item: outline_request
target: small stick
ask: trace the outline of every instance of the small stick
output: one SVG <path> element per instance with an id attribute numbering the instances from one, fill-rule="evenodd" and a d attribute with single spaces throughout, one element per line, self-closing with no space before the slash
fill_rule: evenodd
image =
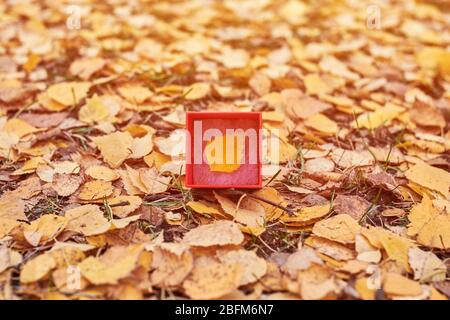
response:
<path id="1" fill-rule="evenodd" d="M 109 207 L 114 207 L 125 206 L 130 204 L 130 202 L 126 201 L 121 201 L 121 202 L 114 204 L 109 204 Z"/>

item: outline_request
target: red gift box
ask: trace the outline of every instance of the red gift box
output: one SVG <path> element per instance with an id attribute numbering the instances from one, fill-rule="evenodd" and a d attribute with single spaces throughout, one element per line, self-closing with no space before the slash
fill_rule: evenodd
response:
<path id="1" fill-rule="evenodd" d="M 192 188 L 262 188 L 261 165 L 262 135 L 261 131 L 262 127 L 262 115 L 258 112 L 186 112 L 186 119 L 187 135 L 186 144 L 186 186 Z M 208 144 L 220 134 L 226 138 L 230 137 L 229 133 L 234 131 L 234 137 L 239 137 L 243 147 L 241 161 L 236 169 L 230 172 L 225 172 L 213 170 L 204 154 Z M 239 153 L 234 150 L 233 155 Z M 225 147 L 228 142 L 224 142 Z"/>

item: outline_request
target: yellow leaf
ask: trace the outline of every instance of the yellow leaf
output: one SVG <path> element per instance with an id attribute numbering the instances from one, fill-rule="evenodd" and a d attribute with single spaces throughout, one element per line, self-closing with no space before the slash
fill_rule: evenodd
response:
<path id="1" fill-rule="evenodd" d="M 63 174 L 55 173 L 53 177 L 52 187 L 58 195 L 65 197 L 69 196 L 76 192 L 79 187 L 83 181 L 83 179 L 81 176 L 74 174 Z"/>
<path id="2" fill-rule="evenodd" d="M 155 269 L 151 276 L 152 283 L 159 287 L 175 286 L 180 285 L 189 274 L 193 267 L 193 261 L 194 261 L 192 253 L 188 249 L 188 247 L 175 243 L 164 243 L 155 248 L 153 255 L 152 266 Z"/>
<path id="3" fill-rule="evenodd" d="M 267 112 L 262 112 L 262 117 L 263 121 L 267 121 L 282 122 L 285 120 L 285 116 L 283 113 L 275 111 L 265 111 Z"/>
<path id="4" fill-rule="evenodd" d="M 138 172 L 139 179 L 143 186 L 143 191 L 148 194 L 152 194 L 164 192 L 169 188 L 171 179 L 173 178 L 160 175 L 155 168 L 140 168 Z M 139 185 L 135 184 L 136 188 Z"/>
<path id="5" fill-rule="evenodd" d="M 171 157 L 159 152 L 154 150 L 149 154 L 143 158 L 145 163 L 150 167 L 155 167 L 159 171 L 162 165 L 170 161 Z"/>
<path id="6" fill-rule="evenodd" d="M 53 100 L 49 97 L 48 92 L 41 92 L 37 97 L 37 99 L 39 103 L 43 108 L 48 110 L 51 111 L 58 112 L 63 110 L 67 108 L 68 106 L 62 104 L 54 100 Z"/>
<path id="7" fill-rule="evenodd" d="M 309 74 L 303 78 L 304 81 L 306 89 L 308 94 L 317 94 L 319 95 L 332 93 L 333 89 L 317 74 Z"/>
<path id="8" fill-rule="evenodd" d="M 24 228 L 24 237 L 31 245 L 36 246 L 40 243 L 48 241 L 53 239 L 57 236 L 63 231 L 67 224 L 67 218 L 53 214 L 47 214 L 42 216 L 38 219 L 31 222 L 32 223 Z"/>
<path id="9" fill-rule="evenodd" d="M 265 225 L 266 213 L 264 207 L 259 204 L 258 202 L 253 199 L 249 198 L 243 198 L 237 203 L 235 203 L 229 199 L 218 194 L 214 192 L 215 197 L 219 202 L 224 212 L 233 217 L 235 221 L 239 223 L 245 227 L 242 231 L 256 235 L 261 234 L 265 229 Z"/>
<path id="10" fill-rule="evenodd" d="M 109 181 L 113 181 L 119 178 L 120 176 L 113 170 L 105 166 L 95 165 L 86 169 L 85 174 L 86 174 L 95 179 L 100 180 Z"/>
<path id="11" fill-rule="evenodd" d="M 228 264 L 212 263 L 205 266 L 200 265 L 196 265 L 188 279 L 184 281 L 183 288 L 188 296 L 193 299 L 217 299 L 237 289 L 242 276 L 242 270 L 240 266 L 236 264 Z"/>
<path id="12" fill-rule="evenodd" d="M 89 124 L 96 123 L 107 120 L 109 116 L 109 112 L 107 107 L 105 106 L 97 95 L 95 95 L 90 99 L 88 99 L 86 104 L 80 108 L 79 113 L 79 120 Z"/>
<path id="13" fill-rule="evenodd" d="M 86 236 L 101 234 L 109 230 L 110 226 L 110 222 L 105 218 L 103 213 L 98 206 L 94 205 L 84 205 L 65 211 L 65 217 L 67 218 L 68 222 L 66 229 L 81 233 Z"/>
<path id="14" fill-rule="evenodd" d="M 143 250 L 143 245 L 131 245 L 126 247 L 119 246 L 111 248 L 98 258 L 90 257 L 82 261 L 78 266 L 81 270 L 81 274 L 90 282 L 95 285 L 110 284 L 117 284 L 119 280 L 128 276 L 137 266 L 138 260 Z"/>
<path id="15" fill-rule="evenodd" d="M 110 181 L 97 180 L 93 180 L 85 183 L 81 188 L 80 192 L 78 196 L 79 199 L 89 201 L 94 200 L 103 199 L 109 196 L 113 193 L 113 187 Z"/>
<path id="16" fill-rule="evenodd" d="M 420 162 L 409 169 L 405 173 L 406 177 L 411 181 L 419 185 L 435 191 L 439 192 L 447 198 L 449 197 L 450 179 L 450 174 L 448 171 L 431 166 L 423 162 Z"/>
<path id="17" fill-rule="evenodd" d="M 448 201 L 442 201 L 436 200 L 432 202 L 425 194 L 422 201 L 422 202 L 412 208 L 408 217 L 410 222 L 408 226 L 408 235 L 416 237 L 417 242 L 423 245 L 444 250 L 448 249 L 450 241 L 450 215 L 449 211 L 450 205 Z"/>
<path id="18" fill-rule="evenodd" d="M 416 296 L 422 294 L 422 288 L 419 283 L 409 279 L 399 274 L 393 273 L 389 273 L 384 276 L 383 283 L 383 288 L 384 292 L 391 296 Z"/>
<path id="19" fill-rule="evenodd" d="M 210 94 L 211 90 L 211 87 L 209 83 L 201 82 L 197 83 L 195 83 L 185 89 L 183 94 L 185 99 L 188 100 L 196 100 L 201 99 L 205 97 Z"/>
<path id="20" fill-rule="evenodd" d="M 119 196 L 107 201 L 109 202 L 108 203 L 111 207 L 112 213 L 116 216 L 120 218 L 122 218 L 126 217 L 131 213 L 138 209 L 142 203 L 142 199 L 140 197 L 136 196 Z M 124 203 L 124 205 L 116 206 L 118 204 L 122 204 L 120 203 Z"/>
<path id="21" fill-rule="evenodd" d="M 363 300 L 374 300 L 375 298 L 376 289 L 371 288 L 368 286 L 369 280 L 368 278 L 364 277 L 360 278 L 358 278 L 355 283 L 355 288 L 358 292 L 360 296 Z"/>
<path id="22" fill-rule="evenodd" d="M 237 170 L 245 160 L 243 158 L 244 146 L 245 140 L 237 135 L 216 136 L 212 141 L 208 142 L 204 150 L 210 170 L 214 172 L 233 172 Z"/>
<path id="23" fill-rule="evenodd" d="M 52 255 L 48 253 L 44 253 L 26 262 L 21 271 L 20 276 L 20 282 L 25 284 L 34 282 L 40 280 L 46 276 L 50 271 L 56 267 L 56 262 Z"/>
<path id="24" fill-rule="evenodd" d="M 303 208 L 298 211 L 295 216 L 290 216 L 286 214 L 280 218 L 281 221 L 289 225 L 296 226 L 304 226 L 309 225 L 314 223 L 328 214 L 330 210 L 330 204 L 325 204 L 323 205 L 319 205 L 308 207 Z"/>
<path id="25" fill-rule="evenodd" d="M 424 282 L 433 281 L 444 281 L 446 277 L 446 273 L 447 269 L 445 263 L 438 258 L 432 251 L 427 252 L 422 250 L 416 247 L 413 247 L 408 250 L 409 263 L 411 267 L 414 272 L 414 279 Z"/>
<path id="26" fill-rule="evenodd" d="M 72 75 L 79 76 L 82 80 L 87 80 L 96 72 L 103 68 L 106 62 L 103 58 L 82 58 L 74 61 L 70 66 L 70 71 Z"/>
<path id="27" fill-rule="evenodd" d="M 10 134 L 14 134 L 21 138 L 31 133 L 37 132 L 40 131 L 40 130 L 30 125 L 26 122 L 22 120 L 15 118 L 14 118 L 7 121 L 2 130 L 3 131 Z"/>
<path id="28" fill-rule="evenodd" d="M 216 208 L 211 205 L 213 204 L 209 204 L 204 201 L 189 201 L 186 205 L 192 209 L 194 211 L 201 214 L 212 215 L 222 215 L 222 213 Z"/>
<path id="29" fill-rule="evenodd" d="M 129 132 L 120 132 L 119 131 L 106 135 L 92 138 L 93 141 L 99 149 L 104 159 L 112 168 L 116 168 L 120 166 L 128 157 L 131 153 L 131 149 L 133 141 L 133 138 Z"/>
<path id="30" fill-rule="evenodd" d="M 265 275 L 267 271 L 267 265 L 266 261 L 262 258 L 258 257 L 254 251 L 249 251 L 242 249 L 238 250 L 234 250 L 222 253 L 223 252 L 219 252 L 218 255 L 220 261 L 225 264 L 236 264 L 241 266 L 242 272 L 242 276 L 240 280 L 239 286 L 248 284 L 252 283 L 256 281 Z"/>
<path id="31" fill-rule="evenodd" d="M 222 221 L 217 221 L 210 224 L 204 225 L 199 226 L 191 230 L 185 234 L 182 243 L 193 246 L 204 247 L 216 246 L 225 245 L 237 245 L 241 244 L 244 239 L 244 237 L 237 224 L 233 222 L 229 221 L 221 220 Z"/>
<path id="32" fill-rule="evenodd" d="M 312 116 L 307 118 L 304 122 L 305 126 L 309 127 L 322 133 L 327 134 L 335 134 L 338 132 L 339 128 L 336 122 L 330 119 L 324 115 L 322 114 L 316 114 Z"/>
<path id="33" fill-rule="evenodd" d="M 138 159 L 143 157 L 147 155 L 152 151 L 153 145 L 152 137 L 152 133 L 149 133 L 142 137 L 140 137 L 134 138 L 133 141 L 131 149 L 132 154 L 131 152 L 130 158 L 134 159 Z"/>
<path id="34" fill-rule="evenodd" d="M 373 112 L 363 114 L 359 116 L 356 120 L 351 123 L 354 128 L 360 128 L 375 129 L 381 126 L 388 124 L 392 120 L 397 117 L 403 112 L 406 111 L 402 107 L 392 104 L 387 104 L 386 106 L 378 109 Z"/>
<path id="35" fill-rule="evenodd" d="M 259 197 L 277 204 L 281 206 L 285 207 L 289 204 L 285 200 L 275 188 L 269 187 L 265 187 L 253 193 L 253 194 Z M 283 210 L 268 203 L 257 199 L 255 200 L 265 209 L 266 215 L 266 220 L 271 221 L 277 220 L 284 212 Z"/>
<path id="36" fill-rule="evenodd" d="M 26 62 L 23 66 L 23 69 L 28 73 L 33 71 L 37 66 L 40 63 L 41 59 L 38 55 L 34 54 L 30 54 Z"/>
<path id="37" fill-rule="evenodd" d="M 355 242 L 355 235 L 359 233 L 360 227 L 356 220 L 353 219 L 350 215 L 344 214 L 340 214 L 335 216 L 318 222 L 314 225 L 313 229 L 313 233 L 318 236 L 334 241 L 344 244 L 350 244 Z"/>
<path id="38" fill-rule="evenodd" d="M 148 88 L 138 85 L 124 85 L 118 89 L 120 95 L 126 99 L 130 102 L 139 104 L 142 103 L 153 95 L 153 94 Z"/>
<path id="39" fill-rule="evenodd" d="M 77 105 L 80 101 L 86 97 L 91 85 L 89 82 L 63 82 L 61 83 L 55 84 L 49 87 L 47 91 L 47 94 L 49 98 L 66 107 L 68 106 Z"/>

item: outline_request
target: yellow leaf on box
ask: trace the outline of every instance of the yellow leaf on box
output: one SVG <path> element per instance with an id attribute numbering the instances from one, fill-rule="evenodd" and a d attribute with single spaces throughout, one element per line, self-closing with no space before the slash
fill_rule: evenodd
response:
<path id="1" fill-rule="evenodd" d="M 204 151 L 210 170 L 214 172 L 226 172 L 228 173 L 236 171 L 244 161 L 243 157 L 244 147 L 244 139 L 236 135 L 225 135 L 216 137 L 207 144 Z"/>

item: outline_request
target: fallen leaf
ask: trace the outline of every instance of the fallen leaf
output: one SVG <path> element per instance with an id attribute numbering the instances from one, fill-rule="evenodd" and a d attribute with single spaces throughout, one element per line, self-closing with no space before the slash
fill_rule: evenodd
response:
<path id="1" fill-rule="evenodd" d="M 189 278 L 184 281 L 183 288 L 188 296 L 193 299 L 217 299 L 237 289 L 242 277 L 242 270 L 239 264 L 225 264 L 215 263 L 205 266 L 195 266 Z"/>
<path id="2" fill-rule="evenodd" d="M 105 160 L 112 168 L 116 168 L 120 166 L 128 157 L 131 153 L 131 149 L 133 141 L 132 136 L 127 132 L 115 132 L 110 134 L 102 136 L 92 138 L 93 141 L 99 149 L 102 155 Z"/>
<path id="3" fill-rule="evenodd" d="M 113 193 L 113 187 L 111 182 L 102 180 L 94 180 L 85 183 L 81 188 L 79 193 L 78 198 L 82 200 L 89 201 L 107 198 L 109 196 Z"/>
<path id="4" fill-rule="evenodd" d="M 233 222 L 229 221 L 220 220 L 206 225 L 199 226 L 191 230 L 184 235 L 183 239 L 183 243 L 188 245 L 202 247 L 218 246 L 229 245 L 237 245 L 241 243 L 245 239 L 237 224 Z"/>
<path id="5" fill-rule="evenodd" d="M 103 233 L 109 230 L 110 226 L 110 222 L 105 218 L 103 213 L 98 206 L 89 204 L 70 209 L 65 212 L 65 216 L 68 222 L 66 229 L 81 233 L 86 236 L 90 236 Z"/>
<path id="6" fill-rule="evenodd" d="M 450 196 L 449 190 L 450 186 L 450 173 L 446 171 L 429 165 L 421 162 L 415 165 L 409 169 L 405 172 L 406 177 L 411 181 L 419 185 L 435 191 L 439 192 L 447 198 Z"/>
<path id="7" fill-rule="evenodd" d="M 312 231 L 315 235 L 334 241 L 344 244 L 349 244 L 354 243 L 356 234 L 359 233 L 360 227 L 357 222 L 350 215 L 346 214 L 340 214 L 329 218 L 315 223 Z"/>
<path id="8" fill-rule="evenodd" d="M 98 285 L 103 284 L 117 284 L 119 280 L 128 276 L 137 266 L 139 257 L 143 250 L 143 246 L 139 245 L 129 245 L 131 246 L 123 247 L 117 246 L 109 249 L 101 256 L 97 258 L 93 257 L 89 257 L 81 262 L 78 266 L 80 269 L 81 273 L 90 283 Z"/>
<path id="9" fill-rule="evenodd" d="M 120 176 L 113 170 L 105 166 L 98 165 L 94 165 L 86 169 L 85 174 L 88 175 L 93 178 L 98 180 L 109 181 L 113 181 L 119 178 Z"/>
<path id="10" fill-rule="evenodd" d="M 241 266 L 242 272 L 242 276 L 239 283 L 239 286 L 248 284 L 252 283 L 256 281 L 265 275 L 267 271 L 267 265 L 265 260 L 257 256 L 255 252 L 251 251 L 243 250 L 236 250 L 223 253 L 218 252 L 218 257 L 221 262 L 225 264 L 236 264 Z"/>
<path id="11" fill-rule="evenodd" d="M 170 287 L 180 285 L 190 273 L 193 268 L 193 256 L 188 247 L 180 244 L 170 243 L 165 243 L 155 248 L 152 261 L 152 267 L 154 270 L 151 275 L 151 280 L 157 287 Z"/>
<path id="12" fill-rule="evenodd" d="M 422 293 L 422 289 L 419 283 L 414 281 L 395 273 L 389 273 L 384 276 L 383 281 L 383 289 L 388 295 L 393 296 L 414 296 L 418 295 Z"/>
<path id="13" fill-rule="evenodd" d="M 91 85 L 89 82 L 62 82 L 50 86 L 47 90 L 47 94 L 49 98 L 60 104 L 65 107 L 76 105 L 82 100 L 86 97 Z"/>
<path id="14" fill-rule="evenodd" d="M 445 264 L 432 252 L 427 252 L 420 249 L 416 247 L 410 247 L 408 253 L 409 263 L 414 273 L 414 279 L 422 282 L 427 281 L 441 281 L 445 280 L 447 268 Z"/>

